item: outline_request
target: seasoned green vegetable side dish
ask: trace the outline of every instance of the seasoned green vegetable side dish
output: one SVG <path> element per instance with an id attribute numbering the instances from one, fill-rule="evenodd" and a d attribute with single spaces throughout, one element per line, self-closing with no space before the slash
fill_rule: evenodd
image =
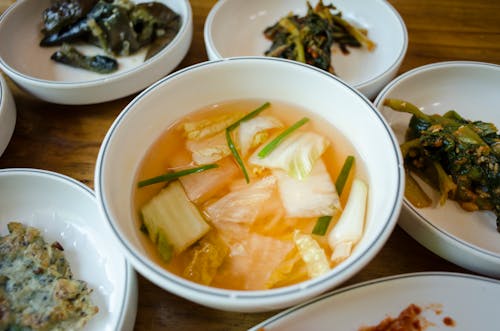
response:
<path id="1" fill-rule="evenodd" d="M 270 48 L 264 52 L 266 56 L 285 58 L 309 64 L 335 74 L 334 68 L 331 62 L 331 50 L 336 44 L 344 54 L 349 54 L 349 47 L 364 48 L 371 51 L 376 47 L 375 43 L 367 37 L 367 31 L 356 27 L 343 18 L 341 12 L 332 4 L 324 5 L 322 0 L 313 8 L 307 1 L 307 15 L 299 16 L 292 13 L 282 18 L 277 22 L 264 30 L 264 36 L 272 42 Z"/>
<path id="2" fill-rule="evenodd" d="M 465 119 L 452 109 L 443 115 L 429 115 L 424 113 L 416 106 L 406 101 L 395 99 L 386 99 L 383 104 L 396 111 L 405 112 L 412 115 L 406 135 L 406 141 L 401 145 L 401 149 L 407 171 L 406 191 L 405 195 L 416 207 L 428 207 L 432 202 L 414 179 L 411 174 L 416 174 L 424 181 L 440 192 L 440 203 L 443 204 L 448 198 L 459 203 L 462 208 L 468 211 L 487 210 L 492 211 L 496 215 L 497 229 L 500 233 L 500 136 L 496 127 L 493 123 Z"/>
<path id="3" fill-rule="evenodd" d="M 146 60 L 153 56 L 173 40 L 180 28 L 181 17 L 168 7 L 159 2 L 150 2 L 135 4 L 129 0 L 62 0 L 60 1 L 53 1 L 52 5 L 43 12 L 42 16 L 43 26 L 42 31 L 43 37 L 40 43 L 41 47 L 58 46 L 64 45 L 50 58 L 57 62 L 76 67 L 101 73 L 109 73 L 118 70 L 118 63 L 113 57 L 131 55 L 148 46 Z M 103 49 L 107 55 L 100 55 L 90 56 L 79 53 L 74 47 L 69 47 L 68 43 L 87 43 Z"/>
<path id="4" fill-rule="evenodd" d="M 69 264 L 64 255 L 63 247 L 57 242 L 50 244 L 46 243 L 39 230 L 16 222 L 11 222 L 7 225 L 9 234 L 0 238 L 0 330 L 15 331 L 56 331 L 77 330 L 83 327 L 98 311 L 98 307 L 92 304 L 90 297 L 91 290 L 83 280 L 74 280 Z"/>

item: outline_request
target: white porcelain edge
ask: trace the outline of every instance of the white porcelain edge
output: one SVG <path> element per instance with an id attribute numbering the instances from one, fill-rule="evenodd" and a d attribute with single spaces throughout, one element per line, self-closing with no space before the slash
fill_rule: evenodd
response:
<path id="1" fill-rule="evenodd" d="M 15 128 L 17 111 L 14 99 L 12 94 L 10 90 L 4 77 L 0 73 L 0 158 L 3 153 L 7 147 L 10 141 Z"/>

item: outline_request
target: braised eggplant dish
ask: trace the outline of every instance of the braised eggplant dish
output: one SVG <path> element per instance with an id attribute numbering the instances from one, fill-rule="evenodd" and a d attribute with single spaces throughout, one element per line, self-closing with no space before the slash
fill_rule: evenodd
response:
<path id="1" fill-rule="evenodd" d="M 51 59 L 60 63 L 100 73 L 110 73 L 118 70 L 118 63 L 114 57 L 131 55 L 144 48 L 148 47 L 145 59 L 151 58 L 172 41 L 180 29 L 181 17 L 167 6 L 159 2 L 149 2 L 135 4 L 129 0 L 57 0 L 52 3 L 50 7 L 44 10 L 42 16 L 43 27 L 41 31 L 43 35 L 39 45 L 43 47 L 63 46 L 52 55 Z M 87 43 L 101 48 L 107 54 L 103 55 L 84 55 L 71 45 L 75 43 Z"/>
<path id="2" fill-rule="evenodd" d="M 432 202 L 411 174 L 415 174 L 432 187 L 440 192 L 440 203 L 443 204 L 448 199 L 458 202 L 462 208 L 468 211 L 485 210 L 493 211 L 496 217 L 497 229 L 500 233 L 500 136 L 494 124 L 481 121 L 472 121 L 464 118 L 454 110 L 450 110 L 443 115 L 429 115 L 424 113 L 416 106 L 406 101 L 395 99 L 386 99 L 383 104 L 396 111 L 404 112 L 412 114 L 406 134 L 406 141 L 401 145 L 401 149 L 407 173 L 405 195 L 410 202 L 417 207 L 428 207 Z"/>
<path id="3" fill-rule="evenodd" d="M 376 44 L 367 37 L 367 31 L 356 27 L 343 18 L 341 12 L 332 4 L 324 5 L 322 0 L 313 8 L 307 1 L 307 15 L 299 16 L 292 13 L 282 18 L 272 26 L 267 27 L 264 31 L 264 36 L 272 42 L 270 48 L 264 52 L 266 56 L 285 58 L 309 64 L 335 74 L 335 71 L 331 62 L 331 48 L 337 44 L 343 54 L 349 54 L 349 47 L 364 48 L 371 51 L 375 48 Z"/>

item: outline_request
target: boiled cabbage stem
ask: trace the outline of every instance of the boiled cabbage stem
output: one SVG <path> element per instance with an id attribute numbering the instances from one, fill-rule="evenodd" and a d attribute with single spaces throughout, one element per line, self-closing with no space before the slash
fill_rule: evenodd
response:
<path id="1" fill-rule="evenodd" d="M 343 212 L 334 228 L 331 231 L 328 237 L 328 242 L 333 252 L 330 260 L 334 263 L 339 263 L 349 257 L 355 244 L 360 240 L 363 232 L 366 206 L 368 193 L 368 186 L 364 181 L 358 178 L 355 178 L 352 183 L 351 190 L 348 200 Z"/>
<path id="2" fill-rule="evenodd" d="M 272 152 L 264 157 L 260 157 L 260 151 L 257 150 L 249 159 L 250 163 L 254 165 L 274 169 L 279 169 L 283 170 L 291 177 L 300 180 L 302 180 L 309 176 L 315 165 L 329 145 L 329 141 L 324 137 L 314 132 L 300 131 L 290 135 L 285 139 L 281 141 Z M 270 146 L 272 142 L 265 146 Z"/>
<path id="3" fill-rule="evenodd" d="M 296 246 L 302 259 L 306 265 L 309 277 L 314 278 L 322 275 L 329 271 L 330 267 L 327 256 L 316 240 L 309 234 L 301 233 L 300 230 L 295 230 L 293 238 Z"/>
<path id="4" fill-rule="evenodd" d="M 259 114 L 265 109 L 270 106 L 270 102 L 266 102 L 256 109 L 246 115 L 226 128 L 225 133 L 228 146 L 235 159 L 242 171 L 244 176 L 247 183 L 249 183 L 249 177 L 243 161 L 240 156 L 236 147 L 231 137 L 231 132 L 237 128 L 241 123 L 241 122 L 249 120 L 255 117 Z"/>
<path id="5" fill-rule="evenodd" d="M 305 117 L 295 123 L 284 131 L 274 139 L 265 146 L 258 154 L 259 158 L 263 158 L 269 155 L 286 137 L 309 121 L 310 120 L 306 117 Z"/>

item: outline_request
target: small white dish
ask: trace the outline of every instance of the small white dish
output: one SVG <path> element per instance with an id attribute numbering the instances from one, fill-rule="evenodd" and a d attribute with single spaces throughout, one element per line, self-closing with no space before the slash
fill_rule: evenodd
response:
<path id="1" fill-rule="evenodd" d="M 500 66 L 486 63 L 453 61 L 432 64 L 416 68 L 396 78 L 381 91 L 375 101 L 375 105 L 391 125 L 401 144 L 411 115 L 393 111 L 382 105 L 385 98 L 396 98 L 408 101 L 419 107 L 424 112 L 430 114 L 442 114 L 451 109 L 455 110 L 465 118 L 472 120 L 480 120 L 493 123 L 500 129 L 500 116 L 496 105 L 500 103 Z M 497 232 L 494 214 L 489 212 L 467 212 L 461 209 L 456 202 L 448 200 L 445 205 L 418 209 L 405 199 L 399 220 L 401 227 L 424 246 L 444 258 L 467 269 L 489 276 L 500 278 L 500 233 Z"/>
<path id="2" fill-rule="evenodd" d="M 58 47 L 40 47 L 42 11 L 50 6 L 51 0 L 20 0 L 11 5 L 0 17 L 0 67 L 13 81 L 38 98 L 49 102 L 74 105 L 81 104 L 93 104 L 117 99 L 137 92 L 174 70 L 187 53 L 191 43 L 193 31 L 192 12 L 189 0 L 157 0 L 169 7 L 181 16 L 182 20 L 181 28 L 171 43 L 150 59 L 143 61 L 145 54 L 143 50 L 131 56 L 117 58 L 119 65 L 118 71 L 110 74 L 98 74 L 86 70 L 74 68 L 57 63 L 49 58 Z M 140 0 L 136 3 L 149 2 L 146 0 Z"/>
<path id="3" fill-rule="evenodd" d="M 397 317 L 401 311 L 411 304 L 415 304 L 422 308 L 422 315 L 430 325 L 425 324 L 428 330 L 445 331 L 489 330 L 500 329 L 500 323 L 496 310 L 500 293 L 500 282 L 489 278 L 457 273 L 431 272 L 398 275 L 369 281 L 336 290 L 284 311 L 253 327 L 248 331 L 256 331 L 261 330 L 272 331 L 285 330 L 289 331 L 300 330 L 359 330 L 360 327 L 376 325 L 387 317 Z"/>
<path id="4" fill-rule="evenodd" d="M 79 182 L 61 174 L 36 169 L 15 168 L 0 170 L 0 234 L 8 234 L 6 224 L 11 221 L 16 221 L 38 228 L 47 242 L 58 241 L 64 248 L 64 253 L 69 262 L 75 279 L 85 280 L 93 291 L 90 297 L 99 308 L 99 312 L 91 319 L 84 329 L 86 331 L 132 331 L 135 322 L 137 303 L 137 283 L 136 274 L 113 240 L 108 229 L 99 212 L 93 191 Z"/>
<path id="5" fill-rule="evenodd" d="M 12 136 L 15 127 L 16 119 L 16 108 L 13 96 L 5 80 L 0 73 L 0 156 L 2 155 L 6 148 Z"/>
<path id="6" fill-rule="evenodd" d="M 338 50 L 332 52 L 332 63 L 338 77 L 357 89 L 370 99 L 374 98 L 379 91 L 396 75 L 406 53 L 408 44 L 408 35 L 404 22 L 398 13 L 387 1 L 381 0 L 368 1 L 358 0 L 325 0 L 324 4 L 334 4 L 348 21 L 357 26 L 367 29 L 369 38 L 378 45 L 373 51 L 350 48 L 350 55 L 344 55 Z M 216 3 L 207 16 L 204 27 L 204 37 L 207 54 L 210 60 L 239 56 L 262 56 L 272 43 L 263 36 L 264 29 L 274 24 L 281 18 L 291 13 L 303 16 L 307 12 L 306 2 L 302 0 L 255 0 L 251 1 L 241 0 L 221 0 Z M 318 1 L 309 1 L 314 7 Z"/>
<path id="7" fill-rule="evenodd" d="M 122 249 L 137 271 L 154 283 L 166 290 L 190 300 L 213 308 L 231 311 L 248 312 L 266 311 L 291 306 L 339 285 L 364 267 L 380 250 L 395 226 L 401 205 L 403 192 L 404 176 L 402 161 L 396 139 L 384 119 L 367 99 L 354 89 L 325 71 L 293 61 L 268 57 L 240 57 L 205 62 L 182 69 L 162 79 L 138 95 L 120 114 L 110 128 L 101 146 L 95 169 L 95 190 L 100 207 Z M 144 243 L 144 234 L 140 231 L 133 197 L 135 192 L 137 172 L 149 148 L 168 127 L 193 111 L 225 101 L 257 99 L 289 103 L 319 116 L 338 130 L 353 146 L 366 175 L 369 192 L 368 205 L 363 236 L 347 259 L 326 273 L 318 277 L 285 287 L 263 290 L 230 290 L 201 285 L 183 278 L 169 271 L 153 256 Z M 364 118 L 369 127 L 360 127 L 358 118 Z"/>

